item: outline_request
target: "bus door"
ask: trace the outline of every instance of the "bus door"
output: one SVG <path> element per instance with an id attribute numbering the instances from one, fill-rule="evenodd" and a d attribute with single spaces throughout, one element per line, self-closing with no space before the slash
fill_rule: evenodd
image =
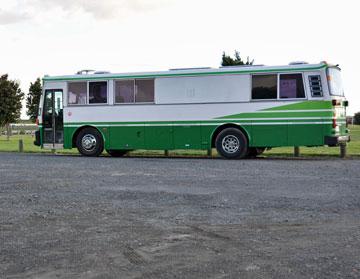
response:
<path id="1" fill-rule="evenodd" d="M 55 90 L 45 90 L 44 104 L 43 109 L 43 147 L 52 149 L 63 148 L 63 130 L 64 132 L 63 123 L 63 90 L 53 89 Z"/>

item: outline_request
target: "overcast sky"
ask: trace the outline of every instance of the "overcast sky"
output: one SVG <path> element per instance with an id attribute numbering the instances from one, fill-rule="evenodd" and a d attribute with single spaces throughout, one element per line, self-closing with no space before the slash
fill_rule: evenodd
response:
<path id="1" fill-rule="evenodd" d="M 317 63 L 323 60 L 339 64 L 343 70 L 345 93 L 350 103 L 349 114 L 360 111 L 360 91 L 356 82 L 360 79 L 359 60 L 360 41 L 359 36 L 360 18 L 358 1 L 308 0 L 297 1 L 265 0 L 242 1 L 238 0 L 100 0 L 0 0 L 0 74 L 9 73 L 10 77 L 19 80 L 24 91 L 27 92 L 30 82 L 46 74 L 53 75 L 72 74 L 81 69 L 108 70 L 112 72 L 144 71 L 151 70 L 166 70 L 170 68 L 207 66 L 218 67 L 221 61 L 221 55 L 224 50 L 232 55 L 235 49 L 239 50 L 243 57 L 249 56 L 254 59 L 256 64 L 280 65 L 299 60 Z"/>

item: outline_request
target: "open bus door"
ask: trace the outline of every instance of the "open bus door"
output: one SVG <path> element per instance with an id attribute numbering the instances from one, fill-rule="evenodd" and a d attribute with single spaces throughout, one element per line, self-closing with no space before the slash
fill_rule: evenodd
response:
<path id="1" fill-rule="evenodd" d="M 45 90 L 43 109 L 43 122 L 43 148 L 49 148 L 54 149 L 63 148 L 63 136 L 64 132 L 63 123 L 63 91 L 56 89 L 49 90 Z"/>

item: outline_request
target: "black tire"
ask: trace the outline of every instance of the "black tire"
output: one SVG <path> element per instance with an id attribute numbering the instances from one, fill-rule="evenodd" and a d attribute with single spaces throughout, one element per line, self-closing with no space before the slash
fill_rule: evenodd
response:
<path id="1" fill-rule="evenodd" d="M 249 147 L 248 156 L 249 157 L 255 157 L 262 154 L 265 150 L 265 148 L 261 147 L 251 147 L 250 149 Z"/>
<path id="2" fill-rule="evenodd" d="M 218 134 L 216 138 L 215 145 L 218 152 L 222 157 L 229 159 L 240 159 L 245 157 L 248 153 L 248 140 L 246 136 L 238 129 L 234 128 L 226 128 Z"/>
<path id="3" fill-rule="evenodd" d="M 82 155 L 92 157 L 96 157 L 100 155 L 103 151 L 104 147 L 104 143 L 103 138 L 99 131 L 97 129 L 93 128 L 86 128 L 82 130 L 81 130 L 78 135 L 76 141 L 76 145 L 78 149 L 78 150 Z"/>
<path id="4" fill-rule="evenodd" d="M 110 156 L 115 157 L 121 157 L 127 154 L 128 152 L 128 150 L 106 150 L 106 151 Z"/>

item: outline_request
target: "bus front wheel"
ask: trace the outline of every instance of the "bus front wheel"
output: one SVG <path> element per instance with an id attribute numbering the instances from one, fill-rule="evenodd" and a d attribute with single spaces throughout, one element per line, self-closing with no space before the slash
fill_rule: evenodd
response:
<path id="1" fill-rule="evenodd" d="M 247 138 L 239 129 L 233 128 L 226 128 L 218 134 L 216 138 L 215 145 L 218 152 L 222 157 L 229 159 L 238 159 L 243 158 L 247 155 L 248 151 L 248 142 Z"/>
<path id="2" fill-rule="evenodd" d="M 100 155 L 103 151 L 104 147 L 104 144 L 102 136 L 98 130 L 94 128 L 85 128 L 79 132 L 78 137 L 77 135 L 76 145 L 80 153 L 85 156 L 95 157 Z"/>

